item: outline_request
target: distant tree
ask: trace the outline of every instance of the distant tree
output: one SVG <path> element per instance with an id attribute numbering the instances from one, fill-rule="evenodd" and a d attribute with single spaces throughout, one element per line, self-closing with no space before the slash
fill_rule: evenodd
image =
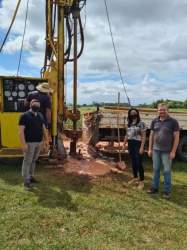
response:
<path id="1" fill-rule="evenodd" d="M 102 105 L 100 103 L 96 102 L 92 102 L 92 106 L 96 107 L 100 107 Z"/>
<path id="2" fill-rule="evenodd" d="M 152 109 L 153 108 L 157 108 L 157 107 L 159 103 L 163 103 L 164 101 L 164 99 L 160 99 L 156 101 L 151 104 Z"/>
<path id="3" fill-rule="evenodd" d="M 150 107 L 150 104 L 142 103 L 144 104 L 139 104 L 138 107 L 146 107 L 144 108 L 149 107 Z"/>
<path id="4" fill-rule="evenodd" d="M 158 104 L 161 103 L 165 103 L 167 104 L 169 108 L 176 108 L 174 109 L 183 108 L 187 108 L 187 99 L 183 102 L 184 101 L 172 100 L 168 99 L 164 100 L 165 99 L 160 99 L 156 101 L 155 101 L 148 105 L 146 103 L 138 105 L 140 106 L 138 107 L 144 107 L 157 108 Z"/>
<path id="5" fill-rule="evenodd" d="M 184 103 L 183 107 L 186 108 L 187 108 L 187 98 L 184 102 Z"/>

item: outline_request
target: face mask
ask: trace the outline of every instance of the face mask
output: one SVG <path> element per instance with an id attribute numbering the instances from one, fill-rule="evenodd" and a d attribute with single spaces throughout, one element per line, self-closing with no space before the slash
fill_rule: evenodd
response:
<path id="1" fill-rule="evenodd" d="M 39 112 L 40 108 L 41 107 L 37 106 L 33 105 L 31 108 L 33 112 Z"/>
<path id="2" fill-rule="evenodd" d="M 133 119 L 137 119 L 137 115 L 131 115 L 130 117 Z"/>

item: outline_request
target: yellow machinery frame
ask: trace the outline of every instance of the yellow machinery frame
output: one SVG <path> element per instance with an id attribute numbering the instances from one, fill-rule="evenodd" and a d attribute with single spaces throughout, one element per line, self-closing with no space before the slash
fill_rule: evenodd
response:
<path id="1" fill-rule="evenodd" d="M 0 158 L 3 157 L 21 157 L 22 153 L 21 146 L 18 134 L 18 124 L 19 118 L 21 114 L 20 112 L 10 112 L 4 111 L 4 95 L 3 82 L 5 79 L 14 80 L 19 80 L 20 82 L 23 80 L 33 80 L 39 82 L 43 81 L 47 81 L 46 79 L 27 77 L 14 77 L 10 76 L 4 77 L 6 76 L 0 76 Z"/>
<path id="2" fill-rule="evenodd" d="M 54 91 L 52 97 L 52 130 L 51 132 L 53 145 L 52 146 L 53 151 L 58 151 L 58 144 L 61 139 L 60 133 L 63 131 L 63 124 L 65 120 L 70 119 L 73 123 L 73 130 L 69 131 L 68 134 L 72 141 L 70 145 L 70 151 L 76 154 L 76 142 L 80 133 L 77 129 L 77 120 L 80 119 L 80 114 L 77 108 L 77 60 L 79 56 L 77 54 L 77 28 L 78 22 L 81 28 L 80 13 L 81 9 L 79 4 L 87 0 L 46 0 L 46 50 L 44 66 L 42 71 L 42 79 L 47 79 L 47 80 Z M 18 136 L 18 122 L 20 113 L 14 112 L 4 112 L 3 109 L 3 81 L 4 77 L 0 77 L 0 157 L 5 157 L 22 156 L 21 147 Z M 64 70 L 64 66 L 67 61 L 73 62 L 73 77 L 74 81 L 73 90 L 73 110 L 68 111 L 65 105 L 65 93 Z M 64 20 L 71 14 L 73 21 L 73 59 L 65 61 L 65 24 Z M 54 8 L 56 12 L 57 22 L 57 29 L 53 28 Z M 35 78 L 19 77 L 19 79 L 37 79 Z M 41 78 L 38 78 L 39 82 Z M 14 17 L 15 20 L 16 13 Z"/>

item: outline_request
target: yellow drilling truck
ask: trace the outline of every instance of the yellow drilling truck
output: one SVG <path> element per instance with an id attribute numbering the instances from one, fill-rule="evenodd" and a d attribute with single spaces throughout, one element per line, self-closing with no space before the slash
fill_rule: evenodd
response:
<path id="1" fill-rule="evenodd" d="M 77 108 L 77 62 L 82 53 L 84 45 L 84 36 L 83 27 L 80 14 L 86 3 L 86 0 L 45 0 L 46 36 L 46 44 L 44 64 L 43 68 L 41 70 L 41 78 L 35 78 L 16 76 L 1 76 L 0 79 L 0 157 L 16 157 L 22 155 L 18 134 L 18 120 L 21 112 L 25 111 L 24 100 L 29 93 L 34 90 L 39 82 L 48 81 L 50 86 L 54 91 L 52 95 L 52 120 L 51 139 L 52 137 L 51 154 L 54 157 L 59 157 L 61 153 L 61 149 L 63 143 L 61 135 L 64 130 L 63 124 L 67 119 L 71 120 L 73 125 L 71 130 L 65 132 L 71 138 L 70 147 L 70 152 L 72 155 L 76 155 L 76 143 L 80 134 L 77 128 L 77 122 L 80 118 L 80 113 Z M 65 103 L 65 65 L 72 61 L 73 69 L 73 106 L 72 110 L 67 110 Z M 16 19 L 17 12 L 20 6 L 21 0 L 18 0 L 16 8 L 9 28 L 1 47 L 2 50 L 7 38 L 13 24 Z"/>

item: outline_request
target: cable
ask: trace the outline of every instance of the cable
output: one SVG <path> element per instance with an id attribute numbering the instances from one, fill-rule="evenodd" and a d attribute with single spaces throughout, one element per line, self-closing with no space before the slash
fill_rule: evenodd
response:
<path id="1" fill-rule="evenodd" d="M 131 106 L 131 104 L 129 96 L 128 96 L 124 81 L 121 70 L 118 57 L 116 48 L 113 35 L 111 25 L 109 14 L 107 3 L 107 1 L 105 0 L 104 1 L 106 9 L 107 18 L 109 26 L 110 33 L 112 41 L 114 51 L 117 65 L 121 81 L 121 82 L 123 86 L 124 90 L 129 106 Z"/>
<path id="2" fill-rule="evenodd" d="M 27 0 L 26 13 L 25 17 L 24 28 L 22 42 L 20 52 L 18 66 L 17 71 L 17 75 L 18 77 L 21 62 L 23 49 L 24 40 L 26 31 L 27 20 L 28 16 L 29 2 L 29 0 Z"/>
<path id="3" fill-rule="evenodd" d="M 84 31 L 86 29 L 87 17 L 87 5 L 85 1 L 85 13 L 84 11 L 85 18 L 83 28 Z"/>
<path id="4" fill-rule="evenodd" d="M 14 22 L 19 8 L 21 1 L 22 0 L 18 0 L 16 8 L 14 12 L 14 13 L 11 23 L 7 32 L 4 39 L 2 44 L 0 48 L 0 53 L 1 53 L 3 48 L 5 44 L 7 39 L 12 27 Z"/>

